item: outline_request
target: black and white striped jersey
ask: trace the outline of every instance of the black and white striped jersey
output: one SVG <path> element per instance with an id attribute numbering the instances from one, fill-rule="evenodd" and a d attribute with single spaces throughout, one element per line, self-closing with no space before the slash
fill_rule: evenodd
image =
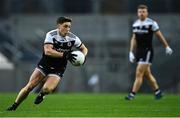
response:
<path id="1" fill-rule="evenodd" d="M 157 23 L 153 20 L 149 18 L 147 18 L 143 21 L 139 20 L 139 19 L 134 22 L 132 28 L 133 26 L 133 33 L 135 34 L 137 45 L 137 50 L 138 48 L 143 49 L 148 48 L 152 48 L 152 44 L 153 34 L 155 31 L 159 30 L 159 27 Z"/>
<path id="2" fill-rule="evenodd" d="M 54 29 L 56 30 L 52 30 L 46 34 L 46 38 L 45 39 L 44 44 L 51 44 L 53 45 L 53 49 L 54 49 L 59 52 L 69 51 L 73 48 L 71 47 L 76 47 L 76 48 L 80 47 L 82 43 L 80 39 L 77 36 L 70 32 L 64 37 L 60 36 L 59 31 L 58 29 Z M 67 65 L 67 60 L 63 58 L 56 58 L 45 55 L 44 51 L 41 59 L 38 65 L 40 65 L 46 67 L 51 67 L 56 68 L 60 67 L 59 68 Z"/>

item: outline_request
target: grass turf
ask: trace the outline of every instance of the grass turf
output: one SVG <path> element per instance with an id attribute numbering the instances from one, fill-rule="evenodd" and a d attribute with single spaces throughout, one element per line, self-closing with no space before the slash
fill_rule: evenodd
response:
<path id="1" fill-rule="evenodd" d="M 56 117 L 82 117 L 80 116 L 87 117 L 118 117 L 122 116 L 126 117 L 130 116 L 131 117 L 170 117 L 168 116 L 175 117 L 180 117 L 180 95 L 166 95 L 163 99 L 159 100 L 154 100 L 153 96 L 152 95 L 144 94 L 138 95 L 135 100 L 131 101 L 125 101 L 124 98 L 125 94 L 90 94 L 86 93 L 76 94 L 52 94 L 48 96 L 46 96 L 46 99 L 39 105 L 35 105 L 33 104 L 34 98 L 37 96 L 34 94 L 30 94 L 28 98 L 22 103 L 16 111 L 10 112 L 4 110 L 12 103 L 16 96 L 16 94 L 11 93 L 1 93 L 0 96 L 0 117 Z"/>

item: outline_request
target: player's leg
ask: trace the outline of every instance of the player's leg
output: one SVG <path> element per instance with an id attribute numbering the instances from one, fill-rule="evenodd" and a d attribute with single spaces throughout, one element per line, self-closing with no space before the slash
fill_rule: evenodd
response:
<path id="1" fill-rule="evenodd" d="M 162 93 L 160 89 L 159 88 L 158 84 L 156 80 L 152 74 L 151 72 L 150 65 L 149 65 L 145 73 L 146 78 L 149 84 L 152 88 L 155 93 L 155 98 L 158 99 L 162 98 Z"/>
<path id="2" fill-rule="evenodd" d="M 146 70 L 147 70 L 148 64 L 138 64 L 136 71 L 136 77 L 133 87 L 132 92 L 137 93 L 141 86 L 143 81 L 143 77 Z"/>
<path id="3" fill-rule="evenodd" d="M 56 88 L 58 84 L 61 79 L 61 77 L 57 75 L 53 74 L 50 74 L 47 78 L 47 79 L 42 89 L 36 98 L 34 102 L 34 104 L 40 104 L 43 100 L 45 96 L 46 95 L 53 92 L 55 88 Z"/>
<path id="4" fill-rule="evenodd" d="M 136 70 L 136 75 L 132 90 L 129 94 L 129 95 L 125 97 L 126 100 L 130 100 L 134 99 L 136 93 L 137 93 L 141 86 L 143 81 L 143 77 L 146 70 L 147 70 L 148 64 L 138 64 Z"/>
<path id="5" fill-rule="evenodd" d="M 148 81 L 149 85 L 151 86 L 154 91 L 158 89 L 159 87 L 156 80 L 152 74 L 150 69 L 150 65 L 149 65 L 145 73 L 145 76 Z"/>
<path id="6" fill-rule="evenodd" d="M 7 109 L 9 111 L 16 110 L 16 109 L 20 103 L 24 100 L 25 100 L 25 99 L 28 95 L 31 90 L 33 90 L 34 87 L 37 86 L 40 81 L 43 80 L 44 76 L 39 70 L 35 69 L 31 76 L 29 81 L 25 87 L 21 89 L 17 97 L 16 96 L 16 100 L 15 100 L 14 104 Z"/>

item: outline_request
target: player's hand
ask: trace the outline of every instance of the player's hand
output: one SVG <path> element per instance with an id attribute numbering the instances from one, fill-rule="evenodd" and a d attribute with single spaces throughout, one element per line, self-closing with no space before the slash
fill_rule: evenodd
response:
<path id="1" fill-rule="evenodd" d="M 73 51 L 66 51 L 65 53 L 64 51 L 63 57 L 71 62 L 74 62 L 76 58 L 74 58 L 78 55 L 70 53 Z"/>
<path id="2" fill-rule="evenodd" d="M 135 57 L 133 53 L 134 52 L 129 52 L 129 61 L 132 63 L 136 62 L 135 61 Z"/>
<path id="3" fill-rule="evenodd" d="M 165 48 L 165 50 L 166 54 L 170 55 L 174 52 L 173 51 L 169 46 Z"/>

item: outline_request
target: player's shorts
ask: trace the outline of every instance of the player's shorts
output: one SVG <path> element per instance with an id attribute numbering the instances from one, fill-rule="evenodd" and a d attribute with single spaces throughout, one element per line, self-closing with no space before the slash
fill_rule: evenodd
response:
<path id="1" fill-rule="evenodd" d="M 61 67 L 57 68 L 51 67 L 46 67 L 42 65 L 38 64 L 36 68 L 37 69 L 45 76 L 57 76 L 61 78 L 63 77 L 65 69 L 67 68 L 65 67 Z"/>
<path id="2" fill-rule="evenodd" d="M 153 58 L 154 52 L 153 54 L 153 49 L 147 49 L 149 48 L 145 49 L 140 49 L 142 50 L 139 49 L 137 50 L 136 55 L 136 62 L 139 64 L 152 64 Z"/>

